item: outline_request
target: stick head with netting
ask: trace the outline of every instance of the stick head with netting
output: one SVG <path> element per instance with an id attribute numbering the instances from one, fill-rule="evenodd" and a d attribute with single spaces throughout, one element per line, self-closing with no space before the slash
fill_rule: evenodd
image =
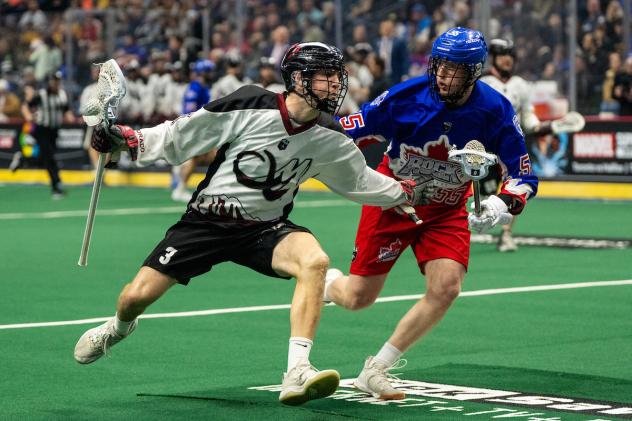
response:
<path id="1" fill-rule="evenodd" d="M 469 178 L 476 181 L 480 180 L 486 177 L 489 171 L 489 167 L 497 163 L 497 156 L 486 152 L 483 144 L 477 140 L 471 140 L 466 144 L 462 150 L 452 149 L 448 154 L 449 160 L 460 164 L 465 175 Z"/>
<path id="2" fill-rule="evenodd" d="M 125 96 L 127 88 L 125 79 L 120 68 L 113 58 L 104 63 L 99 64 L 100 68 L 97 84 L 97 92 L 95 96 L 89 100 L 81 111 L 85 122 L 89 126 L 95 126 L 103 122 L 107 128 L 116 119 L 120 100 Z"/>
<path id="3" fill-rule="evenodd" d="M 88 126 L 96 126 L 101 124 L 107 132 L 117 116 L 119 101 L 126 95 L 126 82 L 120 68 L 113 58 L 100 65 L 96 96 L 88 100 L 82 112 L 84 120 Z M 100 152 L 93 187 L 79 261 L 79 266 L 87 266 L 88 254 L 100 189 L 102 184 L 106 159 L 106 153 Z M 115 157 L 111 157 L 112 162 L 116 160 Z"/>

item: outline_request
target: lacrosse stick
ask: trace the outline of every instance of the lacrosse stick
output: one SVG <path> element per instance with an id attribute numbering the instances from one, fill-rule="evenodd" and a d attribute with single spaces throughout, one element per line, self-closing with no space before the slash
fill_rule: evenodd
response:
<path id="1" fill-rule="evenodd" d="M 551 128 L 554 134 L 564 133 L 573 133 L 581 131 L 585 125 L 585 120 L 583 116 L 575 111 L 571 111 L 561 118 L 557 120 L 553 120 L 551 123 Z"/>
<path id="2" fill-rule="evenodd" d="M 450 161 L 457 162 L 460 164 L 465 175 L 473 181 L 475 210 L 476 215 L 480 216 L 481 211 L 480 198 L 480 185 L 479 181 L 487 176 L 490 166 L 497 163 L 497 157 L 493 154 L 487 153 L 482 143 L 476 140 L 471 140 L 466 144 L 462 150 L 453 149 L 449 151 L 448 156 Z"/>
<path id="3" fill-rule="evenodd" d="M 423 222 L 418 216 L 416 213 L 415 208 L 409 205 L 405 205 L 404 204 L 397 206 L 397 211 L 402 213 L 408 217 L 411 221 L 417 225 L 419 225 Z"/>
<path id="4" fill-rule="evenodd" d="M 125 79 L 115 59 L 111 59 L 100 65 L 96 96 L 89 100 L 83 110 L 83 118 L 90 129 L 98 124 L 102 124 L 106 132 L 117 117 L 119 101 L 126 95 L 126 84 Z M 81 251 L 78 263 L 79 266 L 87 266 L 87 260 L 97 204 L 104 174 L 106 154 L 100 152 L 93 186 Z"/>

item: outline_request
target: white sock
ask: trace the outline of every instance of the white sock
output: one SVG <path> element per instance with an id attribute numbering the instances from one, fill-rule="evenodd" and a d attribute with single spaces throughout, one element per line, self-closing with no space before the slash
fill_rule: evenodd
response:
<path id="1" fill-rule="evenodd" d="M 392 345 L 390 343 L 386 342 L 374 358 L 387 365 L 387 367 L 391 367 L 395 362 L 399 360 L 403 353 L 396 348 Z"/>
<path id="2" fill-rule="evenodd" d="M 331 297 L 329 297 L 328 292 L 329 288 L 333 282 L 333 280 L 329 281 L 326 280 L 324 288 L 323 298 L 323 302 L 328 303 L 332 301 Z"/>
<path id="3" fill-rule="evenodd" d="M 118 313 L 115 315 L 114 322 L 114 328 L 116 332 L 120 335 L 127 335 L 129 331 L 129 329 L 134 320 L 127 322 L 120 320 Z"/>
<path id="4" fill-rule="evenodd" d="M 345 276 L 340 270 L 332 268 L 333 269 L 328 269 L 326 275 L 325 279 L 325 283 L 323 297 L 324 302 L 328 303 L 333 301 L 331 297 L 329 296 L 328 292 L 330 287 L 333 283 L 336 280 L 340 277 Z"/>
<path id="5" fill-rule="evenodd" d="M 288 361 L 287 372 L 289 372 L 292 368 L 296 366 L 299 361 L 303 359 L 309 360 L 309 356 L 313 342 L 312 340 L 302 337 L 290 337 L 289 342 L 288 357 Z"/>

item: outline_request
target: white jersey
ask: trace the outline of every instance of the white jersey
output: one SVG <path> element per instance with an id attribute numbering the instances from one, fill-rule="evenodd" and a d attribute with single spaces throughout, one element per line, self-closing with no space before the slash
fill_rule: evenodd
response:
<path id="1" fill-rule="evenodd" d="M 482 77 L 481 80 L 508 98 L 520 120 L 523 130 L 528 133 L 534 131 L 536 127 L 540 124 L 540 121 L 534 113 L 534 109 L 530 101 L 530 95 L 531 89 L 530 85 L 526 80 L 519 76 L 512 76 L 506 83 L 496 77 L 490 74 Z"/>
<path id="2" fill-rule="evenodd" d="M 220 99 L 234 92 L 238 89 L 247 84 L 243 81 L 242 81 L 235 76 L 231 74 L 227 74 L 215 82 L 212 86 L 210 96 L 211 94 L 211 100 L 215 100 Z"/>
<path id="3" fill-rule="evenodd" d="M 189 203 L 188 208 L 204 214 L 212 214 L 240 220 L 267 221 L 287 218 L 300 184 L 311 177 L 318 179 L 335 192 L 355 202 L 376 206 L 392 207 L 404 202 L 406 198 L 398 182 L 367 167 L 364 157 L 358 148 L 346 135 L 338 123 L 330 115 L 322 114 L 311 123 L 295 127 L 289 118 L 283 94 L 277 94 L 249 84 L 221 100 L 214 101 L 197 111 L 151 128 L 138 130 L 139 143 L 138 163 L 143 166 L 164 158 L 173 166 L 218 147 L 217 155 Z"/>

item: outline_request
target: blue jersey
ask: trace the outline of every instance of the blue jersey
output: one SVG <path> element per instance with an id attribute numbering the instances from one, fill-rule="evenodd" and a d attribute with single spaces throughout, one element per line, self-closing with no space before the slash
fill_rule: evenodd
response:
<path id="1" fill-rule="evenodd" d="M 476 139 L 484 145 L 487 152 L 495 153 L 501 162 L 505 178 L 501 191 L 524 201 L 537 192 L 538 179 L 533 173 L 519 121 L 509 101 L 501 94 L 478 80 L 470 97 L 463 106 L 451 108 L 431 96 L 430 81 L 426 75 L 397 84 L 370 102 L 363 105 L 360 111 L 339 120 L 342 126 L 358 145 L 379 141 L 389 143 L 386 154 L 389 172 L 384 165 L 380 170 L 401 179 L 411 178 L 421 183 L 433 178 L 440 189 L 432 199 L 436 204 L 462 205 L 469 194 L 470 182 L 461 169 L 460 164 L 448 161 L 448 152 L 452 146 L 461 149 L 471 140 Z"/>
<path id="2" fill-rule="evenodd" d="M 194 112 L 200 109 L 205 105 L 210 102 L 210 98 L 209 89 L 197 81 L 192 81 L 187 87 L 184 95 L 183 106 L 183 114 Z"/>

